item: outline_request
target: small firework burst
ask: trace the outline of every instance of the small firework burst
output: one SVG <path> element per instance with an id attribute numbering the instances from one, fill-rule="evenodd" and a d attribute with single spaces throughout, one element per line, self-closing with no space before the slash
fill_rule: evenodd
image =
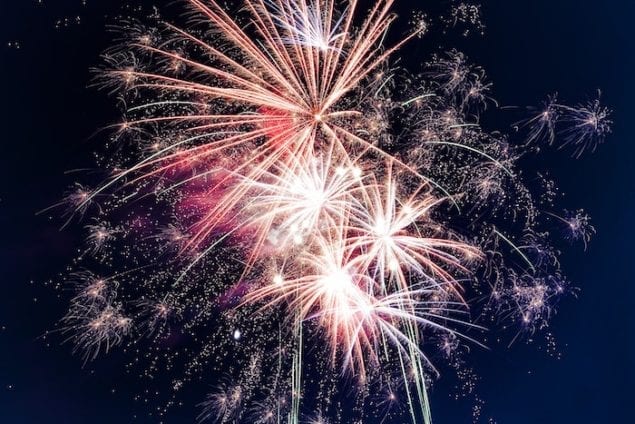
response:
<path id="1" fill-rule="evenodd" d="M 585 251 L 587 248 L 589 242 L 596 231 L 591 222 L 590 216 L 581 209 L 576 211 L 563 211 L 565 212 L 564 216 L 560 216 L 550 213 L 548 214 L 564 226 L 563 230 L 567 239 L 573 241 L 579 241 L 583 243 Z"/>
<path id="2" fill-rule="evenodd" d="M 587 151 L 593 151 L 601 144 L 612 129 L 611 111 L 600 103 L 600 91 L 598 97 L 586 103 L 575 106 L 569 106 L 558 103 L 556 95 L 550 96 L 536 115 L 517 124 L 528 129 L 528 135 L 527 139 L 528 143 L 545 142 L 551 145 L 555 143 L 557 135 L 561 135 L 563 140 L 558 147 L 562 148 L 569 147 L 573 148 L 573 156 L 579 158 Z"/>
<path id="3" fill-rule="evenodd" d="M 611 132 L 612 126 L 612 122 L 609 117 L 611 113 L 609 109 L 601 105 L 598 92 L 598 98 L 576 107 L 565 107 L 562 119 L 567 125 L 564 131 L 565 145 L 569 145 L 573 146 L 575 157 L 580 157 L 585 151 L 589 150 L 594 151 L 598 144 L 602 143 L 607 135 Z"/>

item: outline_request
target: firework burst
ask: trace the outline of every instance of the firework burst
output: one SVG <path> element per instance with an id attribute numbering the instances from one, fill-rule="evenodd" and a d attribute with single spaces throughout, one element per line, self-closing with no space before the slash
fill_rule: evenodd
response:
<path id="1" fill-rule="evenodd" d="M 187 364 L 173 382 L 174 392 L 209 366 L 218 374 L 222 366 L 229 378 L 203 401 L 199 419 L 226 422 L 299 423 L 303 415 L 315 423 L 362 420 L 366 417 L 431 422 L 427 393 L 431 379 L 439 374 L 426 352 L 436 346 L 448 359 L 465 343 L 478 345 L 485 322 L 474 317 L 488 316 L 492 326 L 502 319 L 516 321 L 520 330 L 546 327 L 554 300 L 565 292 L 555 251 L 527 234 L 540 234 L 545 199 L 522 181 L 516 163 L 530 144 L 554 144 L 557 123 L 565 124 L 563 145 L 573 145 L 576 157 L 609 133 L 608 111 L 597 102 L 573 108 L 550 99 L 542 112 L 519 125 L 528 128 L 526 142 L 514 143 L 498 134 L 488 134 L 478 126 L 478 114 L 495 104 L 484 71 L 458 52 L 435 55 L 422 74 L 414 76 L 391 65 L 398 49 L 410 39 L 422 37 L 429 27 L 417 19 L 413 30 L 389 48 L 383 44 L 395 15 L 390 12 L 393 0 L 377 1 L 362 20 L 356 1 L 312 0 L 247 0 L 235 15 L 214 1 L 188 0 L 189 20 L 180 27 L 163 22 L 159 30 L 128 24 L 124 43 L 106 53 L 98 84 L 121 96 L 127 106 L 124 121 L 116 126 L 109 155 L 100 161 L 110 176 L 93 191 L 78 185 L 66 198 L 80 216 L 94 210 L 96 217 L 88 229 L 87 248 L 77 262 L 92 260 L 115 271 L 116 278 L 99 278 L 85 272 L 72 280 L 77 293 L 61 326 L 88 360 L 124 342 L 149 343 L 152 368 L 162 361 L 174 368 L 175 356 L 160 347 L 174 333 L 186 336 L 189 344 L 179 359 Z M 589 219 L 581 213 L 567 219 L 548 213 L 573 231 L 570 238 L 589 242 Z M 346 383 L 355 380 L 353 417 L 331 403 L 332 396 L 350 396 Z M 383 396 L 379 402 L 368 394 L 372 387 Z"/>

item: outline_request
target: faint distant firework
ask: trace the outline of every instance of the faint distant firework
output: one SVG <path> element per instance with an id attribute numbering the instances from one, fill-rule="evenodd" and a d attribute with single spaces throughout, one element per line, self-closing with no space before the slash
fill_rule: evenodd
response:
<path id="1" fill-rule="evenodd" d="M 413 14 L 411 32 L 387 46 L 393 0 L 379 0 L 364 16 L 355 1 L 315 0 L 246 0 L 239 9 L 204 0 L 186 0 L 187 20 L 181 27 L 160 21 L 150 28 L 132 22 L 122 26 L 123 42 L 106 52 L 97 83 L 119 97 L 126 113 L 97 162 L 107 177 L 94 190 L 77 184 L 62 201 L 78 216 L 90 215 L 86 242 L 68 279 L 76 292 L 59 327 L 88 361 L 122 344 L 136 354 L 130 366 L 145 366 L 142 378 L 170 380 L 172 390 L 160 415 L 173 405 L 185 383 L 207 377 L 220 381 L 201 404 L 200 421 L 263 423 L 405 422 L 432 422 L 427 388 L 439 375 L 430 351 L 447 360 L 483 343 L 483 330 L 515 327 L 514 338 L 547 327 L 556 300 L 568 290 L 559 268 L 557 249 L 549 244 L 548 217 L 567 227 L 571 238 L 587 244 L 594 230 L 585 212 L 554 214 L 556 196 L 552 181 L 526 177 L 520 170 L 520 159 L 542 145 L 570 146 L 576 157 L 596 146 L 610 131 L 609 111 L 596 100 L 575 107 L 563 106 L 552 96 L 536 114 L 517 125 L 527 132 L 522 141 L 480 128 L 480 115 L 488 108 L 497 110 L 485 72 L 456 50 L 435 54 L 418 75 L 396 66 L 398 50 L 411 39 L 424 36 L 431 23 L 423 12 Z M 481 32 L 480 7 L 460 2 L 443 21 L 452 25 L 471 23 Z M 104 278 L 85 269 L 98 269 Z"/>

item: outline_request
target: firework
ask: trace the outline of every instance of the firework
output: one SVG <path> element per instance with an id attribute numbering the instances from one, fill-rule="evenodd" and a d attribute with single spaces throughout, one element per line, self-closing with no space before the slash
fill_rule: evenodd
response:
<path id="1" fill-rule="evenodd" d="M 575 107 L 559 104 L 555 95 L 551 96 L 544 104 L 544 108 L 535 116 L 519 124 L 529 127 L 530 131 L 528 141 L 533 142 L 547 141 L 550 145 L 555 142 L 557 132 L 556 127 L 562 125 L 560 132 L 563 137 L 562 148 L 570 145 L 573 149 L 573 154 L 577 159 L 587 150 L 594 151 L 599 143 L 603 142 L 607 134 L 610 134 L 612 126 L 609 109 L 600 104 L 600 91 L 597 98 L 584 104 L 580 104 Z"/>
<path id="2" fill-rule="evenodd" d="M 172 382 L 174 392 L 209 368 L 229 375 L 201 404 L 199 419 L 226 422 L 299 423 L 302 416 L 315 423 L 361 420 L 370 417 L 431 422 L 427 393 L 431 380 L 440 374 L 427 352 L 435 347 L 449 359 L 465 344 L 480 345 L 482 323 L 473 318 L 490 313 L 491 323 L 513 320 L 523 332 L 546 327 L 555 300 L 565 292 L 555 253 L 540 232 L 546 214 L 571 227 L 571 237 L 587 244 L 592 228 L 582 212 L 568 219 L 540 210 L 544 198 L 521 180 L 516 161 L 534 143 L 554 144 L 561 123 L 564 145 L 573 145 L 576 157 L 610 132 L 609 112 L 597 102 L 573 108 L 559 104 L 551 97 L 542 112 L 518 125 L 528 128 L 527 140 L 517 143 L 480 129 L 477 116 L 495 103 L 485 72 L 457 51 L 435 55 L 419 76 L 391 66 L 401 45 L 428 32 L 428 16 L 415 13 L 412 30 L 392 46 L 383 45 L 394 16 L 390 11 L 393 0 L 377 1 L 362 20 L 356 0 L 340 4 L 333 0 L 247 0 L 236 15 L 213 1 L 187 0 L 190 18 L 180 27 L 163 22 L 159 30 L 128 24 L 123 44 L 107 52 L 97 82 L 111 93 L 119 93 L 127 107 L 124 121 L 116 126 L 109 151 L 99 162 L 109 177 L 92 191 L 78 185 L 66 198 L 79 215 L 95 210 L 94 222 L 86 226 L 88 247 L 76 262 L 96 261 L 99 266 L 116 270 L 111 278 L 98 278 L 85 271 L 72 280 L 77 293 L 61 326 L 88 360 L 126 341 L 151 345 L 142 358 L 153 365 L 144 374 L 158 373 L 158 362 L 182 371 Z M 479 7 L 463 5 L 451 13 L 450 25 L 479 20 Z M 352 397 L 355 418 L 330 402 L 335 396 Z M 173 338 L 188 346 L 177 355 L 161 346 Z M 347 387 L 354 380 L 353 396 Z"/>

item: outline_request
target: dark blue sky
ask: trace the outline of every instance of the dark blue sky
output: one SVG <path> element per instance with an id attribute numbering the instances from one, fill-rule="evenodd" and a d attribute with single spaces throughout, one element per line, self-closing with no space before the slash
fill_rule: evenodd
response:
<path id="1" fill-rule="evenodd" d="M 577 102 L 594 95 L 595 89 L 602 88 L 603 102 L 614 110 L 614 132 L 596 152 L 574 161 L 564 152 L 549 152 L 539 165 L 549 170 L 567 196 L 562 205 L 572 209 L 583 207 L 592 215 L 597 232 L 587 252 L 574 245 L 563 257 L 562 264 L 569 278 L 581 289 L 578 297 L 563 300 L 551 326 L 564 357 L 557 361 L 534 346 L 520 343 L 509 349 L 475 353 L 472 359 L 481 377 L 478 392 L 486 402 L 484 416 L 505 424 L 544 423 L 632 423 L 632 403 L 635 396 L 635 284 L 633 280 L 635 187 L 633 159 L 635 155 L 635 0 L 486 0 L 483 6 L 487 28 L 485 37 L 472 39 L 460 46 L 474 62 L 484 66 L 494 84 L 495 97 L 504 105 L 536 105 L 548 94 L 558 91 L 564 101 Z M 2 86 L 0 181 L 0 423 L 123 423 L 133 421 L 134 414 L 144 417 L 145 408 L 132 402 L 117 357 L 82 369 L 79 358 L 71 356 L 69 345 L 59 346 L 59 337 L 52 339 L 50 347 L 38 338 L 63 314 L 64 302 L 41 283 L 63 270 L 77 243 L 77 232 L 59 233 L 57 224 L 34 213 L 55 202 L 72 179 L 63 171 L 91 164 L 90 152 L 101 140 L 89 137 L 93 131 L 117 118 L 110 99 L 87 87 L 90 67 L 99 63 L 98 55 L 109 43 L 102 16 L 121 10 L 116 1 L 82 7 L 80 0 L 67 0 L 38 6 L 36 0 L 4 1 L 0 2 L 0 79 Z M 442 424 L 470 422 L 466 405 L 450 400 L 442 383 L 432 393 L 435 422 Z M 168 422 L 190 422 L 192 411 L 176 411 Z M 55 29 L 56 19 L 81 15 L 80 25 L 71 20 L 67 27 Z M 408 50 L 408 61 L 415 60 L 420 49 L 416 45 Z M 397 0 L 401 11 L 411 10 L 411 2 Z M 6 45 L 14 41 L 20 42 L 20 50 Z"/>

